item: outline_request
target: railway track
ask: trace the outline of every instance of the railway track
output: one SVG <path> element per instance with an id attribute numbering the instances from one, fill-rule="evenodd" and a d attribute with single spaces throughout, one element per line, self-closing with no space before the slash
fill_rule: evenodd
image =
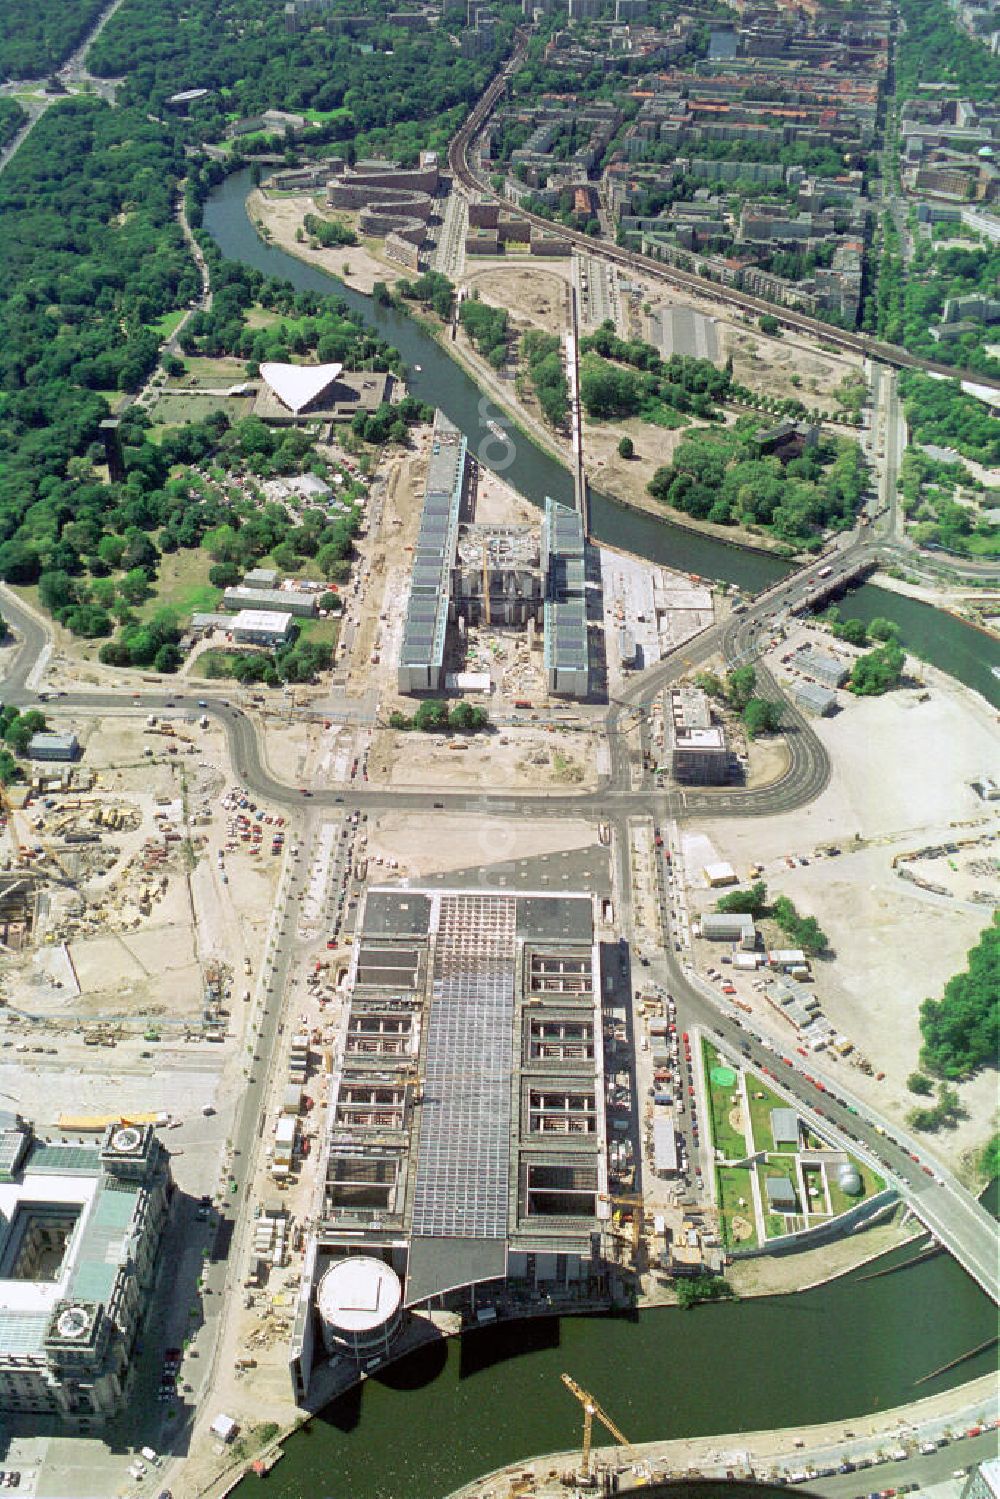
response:
<path id="1" fill-rule="evenodd" d="M 837 349 L 879 361 L 899 369 L 910 369 L 947 378 L 972 381 L 1000 393 L 1000 380 L 924 359 L 899 346 L 832 325 L 799 312 L 746 294 L 634 251 L 624 249 L 553 222 L 520 207 L 519 215 L 549 233 L 559 235 L 592 255 L 690 293 L 706 296 L 725 306 L 757 316 L 770 315 L 791 331 L 804 333 Z M 509 61 L 491 83 L 449 145 L 448 162 L 454 178 L 471 194 L 478 194 L 504 201 L 487 180 L 475 173 L 468 161 L 469 145 L 489 117 L 523 59 L 529 39 L 525 33 L 518 33 L 517 45 Z"/>

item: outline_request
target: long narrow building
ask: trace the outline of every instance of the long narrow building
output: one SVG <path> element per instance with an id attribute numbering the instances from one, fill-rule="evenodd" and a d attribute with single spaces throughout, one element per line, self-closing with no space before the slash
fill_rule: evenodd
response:
<path id="1" fill-rule="evenodd" d="M 375 887 L 367 892 L 349 977 L 351 999 L 340 1034 L 328 1107 L 328 1126 L 291 1350 L 291 1375 L 296 1398 L 305 1398 L 314 1361 L 345 1350 L 361 1361 L 383 1357 L 408 1310 L 440 1306 L 480 1318 L 519 1298 L 597 1296 L 606 1288 L 601 1229 L 608 1216 L 601 998 L 592 896 Z M 360 1306 L 345 1307 L 343 1285 L 366 1303 L 365 1327 L 357 1328 Z M 355 1257 L 366 1262 L 349 1275 L 339 1266 Z"/>

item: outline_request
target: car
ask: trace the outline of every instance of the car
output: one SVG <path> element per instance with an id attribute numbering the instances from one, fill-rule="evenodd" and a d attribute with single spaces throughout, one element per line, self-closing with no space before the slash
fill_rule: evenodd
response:
<path id="1" fill-rule="evenodd" d="M 197 706 L 202 709 L 208 708 L 208 704 L 207 700 L 197 700 Z"/>
<path id="2" fill-rule="evenodd" d="M 444 805 L 442 801 L 436 801 L 432 803 L 434 809 L 443 809 Z"/>

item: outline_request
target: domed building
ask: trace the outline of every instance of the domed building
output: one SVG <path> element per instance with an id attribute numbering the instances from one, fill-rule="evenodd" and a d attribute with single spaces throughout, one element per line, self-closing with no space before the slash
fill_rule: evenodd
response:
<path id="1" fill-rule="evenodd" d="M 844 1163 L 837 1169 L 837 1185 L 844 1194 L 851 1197 L 861 1197 L 865 1191 L 862 1179 L 856 1168 L 851 1163 Z"/>

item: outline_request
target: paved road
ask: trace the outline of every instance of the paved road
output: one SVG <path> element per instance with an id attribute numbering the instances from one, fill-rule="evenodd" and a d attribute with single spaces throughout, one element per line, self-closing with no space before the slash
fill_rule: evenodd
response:
<path id="1" fill-rule="evenodd" d="M 882 1463 L 851 1473 L 807 1480 L 805 1487 L 809 1493 L 824 1495 L 828 1499 L 865 1499 L 890 1487 L 898 1491 L 903 1484 L 916 1484 L 923 1490 L 940 1485 L 949 1485 L 954 1496 L 958 1499 L 964 1488 L 966 1479 L 965 1470 L 997 1456 L 998 1440 L 996 1430 L 941 1447 L 931 1454 L 914 1454 L 903 1461 Z"/>
<path id="2" fill-rule="evenodd" d="M 399 790 L 352 784 L 341 789 L 318 789 L 309 795 L 278 780 L 263 766 L 255 724 L 231 699 L 191 697 L 167 690 L 76 693 L 59 698 L 62 709 L 160 711 L 174 705 L 209 713 L 225 728 L 237 776 L 260 799 L 298 814 L 342 806 L 346 810 L 468 813 L 477 816 L 607 820 L 615 830 L 624 925 L 630 931 L 629 817 L 679 818 L 710 811 L 716 815 L 769 815 L 805 806 L 823 790 L 830 772 L 829 760 L 812 728 L 788 705 L 790 767 L 777 783 L 757 791 L 663 793 L 646 783 L 632 790 L 632 754 L 625 736 L 630 725 L 668 683 L 721 648 L 729 662 L 752 658 L 760 641 L 788 611 L 803 607 L 817 587 L 833 587 L 876 553 L 873 545 L 856 536 L 845 548 L 782 580 L 759 596 L 745 613 L 708 629 L 665 661 L 638 676 L 606 714 L 612 771 L 596 791 L 559 796 L 545 793 Z M 1000 1300 L 995 1222 L 925 1147 L 899 1129 L 892 1129 L 810 1061 L 811 1075 L 828 1090 L 823 1094 L 801 1069 L 796 1054 L 786 1058 L 747 1031 L 738 1012 L 714 994 L 709 998 L 691 978 L 668 932 L 661 964 L 668 986 L 697 1024 L 714 1031 L 737 1054 L 773 1072 L 779 1085 L 806 1113 L 817 1113 L 846 1134 L 881 1170 L 920 1217 L 995 1301 Z M 46 647 L 48 631 L 8 590 L 2 589 L 2 613 L 20 631 L 24 642 L 3 687 L 4 699 L 20 704 L 37 700 L 27 686 L 33 665 Z M 241 1135 L 252 1132 L 263 1095 L 259 1078 L 248 1093 Z M 263 1056 L 270 1055 L 277 1022 L 277 1007 L 265 1019 Z M 282 949 L 279 955 L 281 988 L 291 955 Z M 764 674 L 765 691 L 778 690 Z"/>

